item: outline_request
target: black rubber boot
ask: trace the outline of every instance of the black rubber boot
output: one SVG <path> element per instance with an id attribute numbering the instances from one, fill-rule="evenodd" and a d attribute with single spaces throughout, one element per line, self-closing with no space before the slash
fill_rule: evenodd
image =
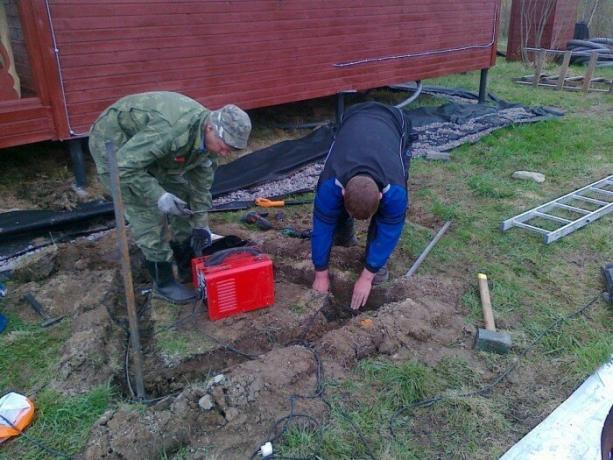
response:
<path id="1" fill-rule="evenodd" d="M 175 280 L 171 262 L 156 262 L 146 261 L 146 266 L 153 281 L 153 288 L 154 294 L 170 302 L 178 304 L 185 304 L 194 301 L 196 297 L 195 291 L 180 284 Z"/>
<path id="2" fill-rule="evenodd" d="M 189 239 L 182 243 L 172 242 L 170 243 L 178 269 L 178 276 L 179 282 L 183 284 L 192 282 L 192 269 L 191 260 L 195 257 L 189 240 Z"/>
<path id="3" fill-rule="evenodd" d="M 358 245 L 358 242 L 355 236 L 354 223 L 354 219 L 348 216 L 345 217 L 347 218 L 341 217 L 341 220 L 338 224 L 334 236 L 334 245 L 339 246 L 348 247 L 352 247 Z"/>
<path id="4" fill-rule="evenodd" d="M 387 265 L 385 265 L 380 269 L 378 270 L 373 279 L 372 285 L 376 285 L 381 284 L 387 282 L 389 279 L 389 272 L 387 268 Z"/>

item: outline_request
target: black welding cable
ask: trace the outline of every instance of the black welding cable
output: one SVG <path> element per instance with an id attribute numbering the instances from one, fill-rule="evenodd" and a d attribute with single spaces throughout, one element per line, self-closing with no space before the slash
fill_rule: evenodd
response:
<path id="1" fill-rule="evenodd" d="M 323 396 L 325 388 L 323 382 L 323 365 L 318 353 L 309 342 L 302 340 L 298 340 L 287 343 L 285 346 L 302 346 L 312 353 L 316 364 L 316 379 L 315 388 L 312 395 L 302 395 L 294 394 L 289 396 L 290 407 L 289 414 L 275 421 L 271 429 L 266 442 L 275 443 L 282 438 L 289 428 L 290 424 L 295 420 L 301 419 L 305 420 L 315 427 L 319 427 L 320 437 L 323 437 L 321 423 L 311 415 L 295 412 L 296 408 L 296 402 L 300 399 L 321 399 L 330 407 L 328 402 L 323 400 Z M 302 457 L 293 457 L 274 455 L 266 458 L 281 460 L 314 460 L 320 458 L 316 456 Z M 249 460 L 253 460 L 262 454 L 260 448 L 257 448 L 251 456 Z"/>
<path id="2" fill-rule="evenodd" d="M 8 424 L 11 428 L 18 432 L 20 436 L 26 440 L 40 449 L 57 458 L 67 459 L 72 460 L 76 460 L 75 458 L 67 454 L 54 449 L 39 441 L 25 434 L 25 432 L 21 430 L 16 426 L 9 420 L 2 415 L 0 415 L 4 422 Z"/>
<path id="3" fill-rule="evenodd" d="M 288 429 L 290 425 L 294 420 L 301 419 L 305 420 L 318 429 L 319 438 L 323 441 L 323 428 L 322 423 L 310 415 L 301 413 L 296 413 L 296 404 L 298 400 L 303 399 L 311 400 L 318 399 L 327 406 L 329 412 L 332 412 L 332 405 L 325 397 L 324 372 L 323 363 L 319 354 L 311 342 L 301 339 L 287 343 L 285 346 L 302 346 L 312 353 L 316 364 L 316 382 L 313 394 L 309 395 L 300 395 L 294 394 L 289 397 L 290 407 L 289 414 L 277 420 L 272 427 L 267 442 L 275 443 L 281 439 Z M 348 421 L 364 446 L 368 456 L 372 460 L 376 460 L 369 443 L 360 429 L 351 418 L 350 416 L 343 411 L 339 411 L 342 416 Z M 291 457 L 275 455 L 269 458 L 281 460 L 308 460 L 319 459 L 320 457 L 315 455 L 308 457 Z M 257 458 L 262 453 L 258 448 L 252 455 L 250 460 Z"/>
<path id="4" fill-rule="evenodd" d="M 444 400 L 460 398 L 469 398 L 477 396 L 484 396 L 488 394 L 510 374 L 516 369 L 522 359 L 540 343 L 544 337 L 550 333 L 562 324 L 582 314 L 600 299 L 601 295 L 599 294 L 586 304 L 572 313 L 564 317 L 559 318 L 553 322 L 531 342 L 527 348 L 523 350 L 509 366 L 491 382 L 478 390 L 456 394 L 451 394 L 441 395 L 431 398 L 418 401 L 410 404 L 401 408 L 390 418 L 389 425 L 389 430 L 395 441 L 396 439 L 396 434 L 394 430 L 394 423 L 397 418 L 407 411 L 421 407 L 428 407 Z"/>
<path id="5" fill-rule="evenodd" d="M 126 350 L 124 358 L 124 367 L 126 383 L 131 396 L 130 401 L 139 403 L 148 404 L 158 402 L 167 398 L 175 396 L 181 393 L 181 390 L 151 399 L 137 399 L 131 383 L 129 368 L 130 337 L 128 328 L 124 328 L 127 334 L 126 341 Z M 212 341 L 224 349 L 249 359 L 255 359 L 261 355 L 251 354 L 240 350 L 226 343 L 207 333 L 200 331 L 200 334 Z M 197 299 L 193 304 L 191 313 L 188 314 L 154 332 L 153 336 L 176 327 L 196 315 L 199 305 L 203 305 L 202 299 Z M 138 314 L 140 315 L 150 304 L 153 295 L 149 294 L 148 301 Z"/>

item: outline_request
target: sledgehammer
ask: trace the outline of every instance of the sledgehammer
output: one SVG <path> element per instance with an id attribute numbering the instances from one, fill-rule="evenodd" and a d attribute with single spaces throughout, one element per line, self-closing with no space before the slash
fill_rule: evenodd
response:
<path id="1" fill-rule="evenodd" d="M 480 273 L 478 276 L 481 301 L 485 324 L 485 329 L 478 328 L 473 346 L 476 350 L 491 351 L 502 354 L 507 353 L 511 347 L 512 342 L 511 337 L 508 333 L 500 331 L 496 331 L 487 279 L 485 274 Z"/>

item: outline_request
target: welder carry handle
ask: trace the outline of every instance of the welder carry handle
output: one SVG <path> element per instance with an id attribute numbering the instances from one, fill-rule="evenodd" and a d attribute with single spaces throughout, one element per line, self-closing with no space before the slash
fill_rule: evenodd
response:
<path id="1" fill-rule="evenodd" d="M 254 247 L 238 247 L 234 248 L 231 248 L 219 251 L 215 253 L 206 259 L 205 266 L 208 267 L 219 265 L 225 261 L 229 257 L 233 255 L 242 254 L 249 254 L 255 256 L 261 255 L 262 253 L 258 248 Z"/>

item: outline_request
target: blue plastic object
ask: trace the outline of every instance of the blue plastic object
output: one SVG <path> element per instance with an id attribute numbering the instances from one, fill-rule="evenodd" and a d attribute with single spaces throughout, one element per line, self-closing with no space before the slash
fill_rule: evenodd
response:
<path id="1" fill-rule="evenodd" d="M 5 330 L 8 323 L 8 320 L 4 315 L 0 314 L 0 333 L 1 333 Z M 5 286 L 1 283 L 0 284 L 0 298 L 6 296 L 7 290 Z"/>
<path id="2" fill-rule="evenodd" d="M 0 334 L 6 329 L 8 322 L 8 320 L 4 315 L 0 314 Z"/>

